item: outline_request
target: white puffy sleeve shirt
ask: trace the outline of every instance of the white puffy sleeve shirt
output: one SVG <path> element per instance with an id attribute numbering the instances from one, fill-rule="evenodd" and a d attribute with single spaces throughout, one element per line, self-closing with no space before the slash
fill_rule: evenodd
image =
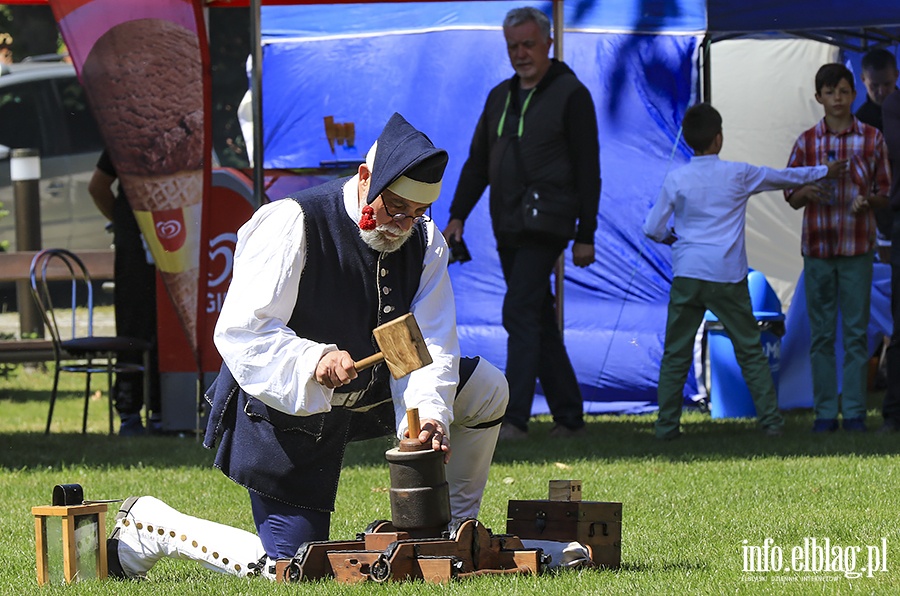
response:
<path id="1" fill-rule="evenodd" d="M 748 264 L 745 242 L 745 223 L 747 202 L 754 193 L 793 187 L 816 181 L 827 174 L 827 166 L 801 167 L 777 169 L 721 160 L 715 155 L 693 156 L 689 163 L 668 173 L 657 201 L 651 209 L 642 228 L 645 235 L 658 242 L 666 240 L 670 233 L 668 222 L 674 214 L 674 233 L 678 238 L 672 246 L 673 276 L 723 283 L 738 283 L 748 275 Z"/>
<path id="2" fill-rule="evenodd" d="M 296 307 L 300 278 L 306 264 L 306 244 L 303 210 L 296 201 L 288 199 L 273 202 L 260 208 L 238 232 L 232 281 L 215 328 L 214 342 L 225 363 L 243 390 L 272 408 L 293 415 L 305 416 L 330 411 L 333 391 L 318 383 L 314 377 L 317 364 L 323 355 L 341 348 L 333 344 L 321 344 L 299 336 L 286 325 Z M 398 436 L 402 437 L 407 427 L 405 417 L 407 408 L 418 408 L 420 418 L 438 420 L 448 430 L 453 418 L 452 406 L 458 381 L 459 347 L 456 331 L 455 306 L 447 268 L 448 258 L 446 242 L 433 224 L 428 222 L 426 248 L 420 285 L 410 307 L 421 329 L 434 363 L 398 380 L 390 379 Z M 347 215 L 355 221 L 359 218 L 356 176 L 344 186 L 344 199 Z"/>

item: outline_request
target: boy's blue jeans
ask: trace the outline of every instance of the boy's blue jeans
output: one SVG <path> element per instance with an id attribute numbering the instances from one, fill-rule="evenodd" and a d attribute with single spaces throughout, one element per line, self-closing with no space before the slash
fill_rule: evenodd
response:
<path id="1" fill-rule="evenodd" d="M 867 365 L 870 357 L 867 338 L 873 270 L 873 252 L 849 257 L 820 258 L 804 257 L 804 279 L 811 337 L 810 356 L 813 386 L 813 400 L 816 419 L 836 419 L 840 411 L 844 418 L 865 418 L 866 412 Z M 844 356 L 841 407 L 838 402 L 837 368 L 835 350 L 838 310 L 841 314 Z"/>
<path id="2" fill-rule="evenodd" d="M 722 283 L 675 276 L 670 292 L 664 351 L 659 377 L 658 390 L 659 411 L 655 429 L 657 437 L 664 439 L 678 435 L 683 399 L 683 388 L 692 363 L 694 337 L 707 309 L 713 312 L 725 328 L 734 346 L 736 357 L 756 408 L 758 423 L 761 428 L 780 429 L 783 425 L 783 419 L 777 408 L 777 398 L 768 361 L 761 344 L 758 324 L 753 313 L 746 279 L 736 283 Z"/>

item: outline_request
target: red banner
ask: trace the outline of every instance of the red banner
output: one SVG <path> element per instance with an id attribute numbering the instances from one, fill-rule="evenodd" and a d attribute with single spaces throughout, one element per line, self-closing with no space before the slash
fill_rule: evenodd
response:
<path id="1" fill-rule="evenodd" d="M 209 50 L 200 0 L 49 0 L 126 195 L 163 280 L 198 368 L 203 358 L 200 349 L 212 332 L 204 317 L 205 306 L 199 296 L 199 282 L 206 279 L 208 256 L 201 248 L 204 225 L 204 197 L 209 195 L 211 143 Z"/>

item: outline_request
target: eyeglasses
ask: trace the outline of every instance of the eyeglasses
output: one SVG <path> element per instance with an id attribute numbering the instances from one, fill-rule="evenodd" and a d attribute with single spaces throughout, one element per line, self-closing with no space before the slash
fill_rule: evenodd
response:
<path id="1" fill-rule="evenodd" d="M 414 225 L 415 224 L 432 221 L 430 217 L 426 215 L 412 216 L 405 213 L 392 214 L 388 209 L 387 203 L 382 196 L 382 204 L 385 212 L 395 223 L 400 224 L 409 217 Z"/>

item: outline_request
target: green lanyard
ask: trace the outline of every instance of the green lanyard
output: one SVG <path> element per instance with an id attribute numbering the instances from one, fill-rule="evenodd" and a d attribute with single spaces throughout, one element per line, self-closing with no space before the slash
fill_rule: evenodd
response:
<path id="1" fill-rule="evenodd" d="M 518 137 L 521 138 L 523 134 L 525 113 L 529 105 L 531 99 L 537 87 L 531 89 L 524 102 L 518 124 Z M 498 125 L 497 133 L 498 137 L 502 135 L 511 96 L 511 90 L 507 95 L 502 116 Z"/>

